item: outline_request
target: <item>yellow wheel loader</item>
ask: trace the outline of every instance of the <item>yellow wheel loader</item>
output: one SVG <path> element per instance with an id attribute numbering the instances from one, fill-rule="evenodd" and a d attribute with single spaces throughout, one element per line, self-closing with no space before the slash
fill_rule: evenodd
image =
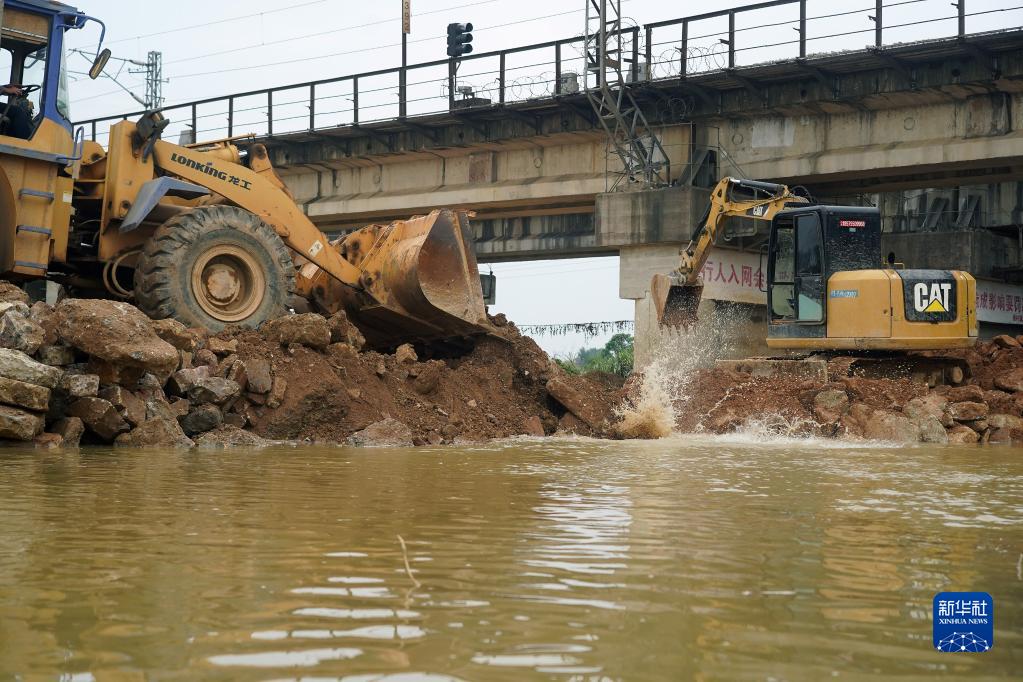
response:
<path id="1" fill-rule="evenodd" d="M 388 225 L 368 226 L 332 243 L 304 214 L 270 164 L 265 147 L 259 144 L 237 145 L 239 138 L 181 146 L 160 139 L 168 121 L 156 112 L 111 126 L 107 149 L 73 132 L 67 100 L 64 39 L 67 32 L 97 21 L 68 6 L 48 0 L 9 0 L 0 3 L 0 49 L 10 52 L 12 65 L 8 83 L 23 85 L 0 109 L 0 162 L 0 277 L 17 281 L 44 278 L 63 283 L 74 290 L 129 299 L 154 318 L 175 318 L 186 324 L 218 330 L 229 324 L 255 327 L 307 299 L 326 312 L 345 310 L 375 348 L 388 348 L 405 342 L 463 346 L 489 328 L 466 214 L 445 209 Z M 109 56 L 101 37 L 90 76 L 98 76 Z"/>
<path id="2" fill-rule="evenodd" d="M 855 362 L 861 367 L 874 367 L 880 374 L 901 369 L 929 374 L 939 372 L 953 384 L 962 380 L 965 364 L 953 358 L 906 356 L 905 351 L 930 351 L 971 347 L 977 342 L 976 283 L 972 275 L 961 271 L 903 269 L 893 262 L 883 263 L 881 252 L 881 218 L 877 208 L 815 205 L 780 184 L 725 177 L 713 189 L 707 214 L 691 242 L 682 250 L 679 268 L 672 273 L 654 275 L 650 288 L 659 323 L 664 326 L 687 326 L 693 324 L 702 293 L 701 271 L 727 219 L 741 217 L 770 222 L 766 274 L 768 318 L 767 345 L 771 348 L 847 355 L 853 352 L 869 352 Z"/>

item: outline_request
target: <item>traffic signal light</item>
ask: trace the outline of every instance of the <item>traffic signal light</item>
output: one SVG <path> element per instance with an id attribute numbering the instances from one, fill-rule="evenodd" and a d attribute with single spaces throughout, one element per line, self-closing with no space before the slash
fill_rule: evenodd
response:
<path id="1" fill-rule="evenodd" d="M 447 56 L 454 58 L 458 58 L 473 51 L 472 43 L 473 39 L 472 31 L 474 27 L 472 23 L 452 23 L 447 26 Z"/>

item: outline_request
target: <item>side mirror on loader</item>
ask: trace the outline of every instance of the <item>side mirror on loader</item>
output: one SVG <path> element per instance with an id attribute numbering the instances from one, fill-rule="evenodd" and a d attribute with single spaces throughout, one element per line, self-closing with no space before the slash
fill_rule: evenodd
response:
<path id="1" fill-rule="evenodd" d="M 98 53 L 93 63 L 88 72 L 90 79 L 95 80 L 101 75 L 111 56 L 111 51 L 109 48 L 105 48 L 100 52 Z"/>

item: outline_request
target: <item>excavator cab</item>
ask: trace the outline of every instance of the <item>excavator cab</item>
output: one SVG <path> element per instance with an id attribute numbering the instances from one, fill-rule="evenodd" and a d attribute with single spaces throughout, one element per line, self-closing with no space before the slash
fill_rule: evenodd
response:
<path id="1" fill-rule="evenodd" d="M 772 220 L 768 247 L 767 290 L 769 319 L 768 344 L 772 348 L 834 350 L 918 350 L 969 347 L 976 341 L 975 280 L 968 273 L 946 270 L 916 270 L 882 267 L 881 246 L 881 218 L 877 208 L 808 205 L 782 210 Z"/>

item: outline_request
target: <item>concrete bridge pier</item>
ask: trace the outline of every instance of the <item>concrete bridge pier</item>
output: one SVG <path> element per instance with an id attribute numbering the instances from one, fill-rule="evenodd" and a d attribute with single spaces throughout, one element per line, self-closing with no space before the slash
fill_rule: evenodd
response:
<path id="1" fill-rule="evenodd" d="M 634 343 L 636 368 L 641 369 L 662 358 L 675 362 L 706 364 L 715 359 L 748 357 L 767 354 L 766 337 L 766 305 L 752 301 L 743 302 L 728 299 L 730 289 L 708 283 L 698 311 L 698 322 L 692 329 L 677 333 L 660 329 L 649 293 L 650 280 L 655 274 L 668 272 L 678 266 L 680 244 L 625 247 L 621 250 L 620 277 L 620 297 L 634 301 L 635 338 Z M 731 274 L 731 260 L 746 261 L 750 254 L 717 249 L 711 259 L 728 259 L 723 271 Z M 746 299 L 756 298 L 747 294 Z"/>
<path id="2" fill-rule="evenodd" d="M 661 332 L 648 291 L 654 274 L 669 272 L 678 267 L 680 249 L 688 243 L 707 206 L 710 190 L 694 187 L 673 188 L 604 194 L 596 198 L 595 231 L 599 238 L 613 242 L 620 256 L 619 297 L 634 301 L 636 366 L 645 367 L 661 353 L 701 352 L 713 348 L 725 357 L 742 357 L 766 353 L 764 318 L 766 295 L 759 290 L 762 277 L 759 253 L 739 249 L 750 246 L 750 239 L 736 238 L 725 241 L 723 247 L 714 249 L 704 271 L 705 291 L 699 314 L 700 322 L 693 332 L 681 335 Z M 733 221 L 741 231 L 744 221 Z"/>

